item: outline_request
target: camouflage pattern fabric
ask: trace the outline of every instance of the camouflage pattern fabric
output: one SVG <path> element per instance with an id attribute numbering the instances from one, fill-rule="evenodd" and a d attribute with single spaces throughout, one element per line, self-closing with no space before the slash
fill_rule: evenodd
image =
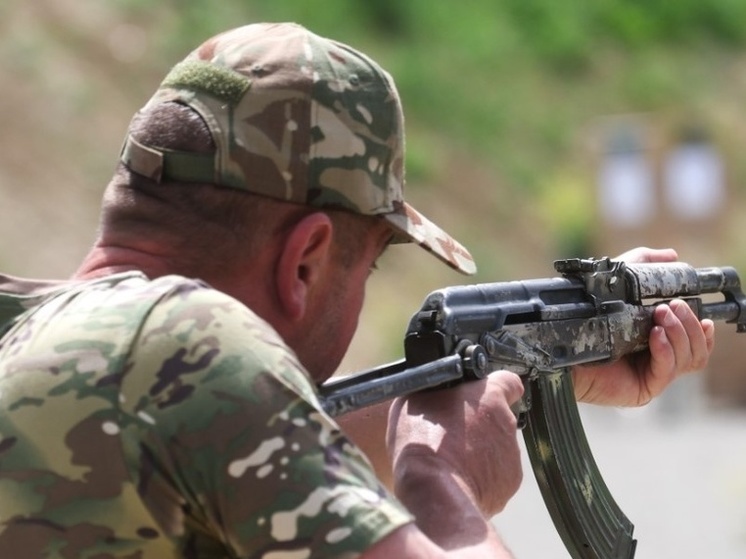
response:
<path id="1" fill-rule="evenodd" d="M 461 273 L 473 274 L 477 268 L 467 249 L 404 200 L 404 119 L 399 95 L 389 74 L 370 58 L 348 46 L 317 35 L 294 23 L 248 25 L 226 32 L 206 41 L 170 72 L 145 108 L 167 102 L 179 102 L 198 112 L 210 128 L 216 147 L 215 154 L 179 152 L 144 145 L 128 135 L 120 159 L 133 171 L 157 181 L 203 182 L 244 190 L 290 202 L 322 208 L 330 208 L 383 217 L 394 230 L 398 242 L 415 242 Z"/>
<path id="2" fill-rule="evenodd" d="M 113 558 L 146 559 L 244 557 L 272 559 L 350 558 L 412 518 L 379 484 L 365 458 L 319 407 L 313 384 L 293 354 L 270 327 L 239 302 L 196 281 L 170 276 L 151 281 L 134 272 L 25 296 L 0 292 L 0 557 L 18 559 L 63 558 Z"/>

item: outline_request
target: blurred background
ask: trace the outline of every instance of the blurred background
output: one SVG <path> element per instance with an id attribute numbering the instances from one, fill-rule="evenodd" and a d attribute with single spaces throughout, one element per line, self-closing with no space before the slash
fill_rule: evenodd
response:
<path id="1" fill-rule="evenodd" d="M 746 237 L 741 230 L 746 212 L 746 126 L 746 3 L 735 0 L 608 0 L 604 2 L 533 0 L 375 0 L 221 0 L 107 0 L 4 0 L 0 7 L 0 271 L 16 276 L 69 277 L 94 239 L 99 199 L 112 171 L 130 117 L 145 103 L 169 68 L 207 37 L 227 28 L 258 21 L 295 21 L 362 50 L 375 58 L 395 76 L 407 115 L 408 199 L 472 250 L 480 270 L 475 279 L 459 276 L 419 250 L 397 246 L 388 252 L 371 280 L 360 329 L 339 372 L 347 373 L 399 358 L 405 325 L 428 292 L 445 285 L 553 276 L 555 258 L 615 255 L 636 245 L 677 247 L 681 259 L 695 266 L 734 266 L 746 275 Z M 653 405 L 637 410 L 582 408 L 590 443 L 613 494 L 636 526 L 639 559 L 706 557 L 746 558 L 746 353 L 732 326 L 718 324 L 718 347 L 707 372 L 681 381 Z M 566 558 L 526 464 L 526 480 L 520 492 L 495 523 L 518 557 Z"/>

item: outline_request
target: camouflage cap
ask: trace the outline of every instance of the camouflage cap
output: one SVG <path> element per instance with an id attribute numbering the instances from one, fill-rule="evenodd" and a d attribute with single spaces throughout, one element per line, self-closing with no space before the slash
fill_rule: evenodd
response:
<path id="1" fill-rule="evenodd" d="M 471 254 L 458 242 L 404 201 L 404 135 L 402 107 L 392 79 L 375 61 L 346 45 L 321 37 L 294 23 L 250 24 L 210 38 L 171 70 L 147 105 L 174 101 L 187 105 L 200 114 L 210 128 L 217 149 L 214 154 L 180 152 L 143 145 L 130 136 L 123 146 L 122 161 L 133 171 L 159 181 L 206 182 L 320 208 L 341 209 L 368 215 L 379 215 L 393 227 L 396 242 L 415 242 L 460 272 L 470 274 L 477 271 Z"/>

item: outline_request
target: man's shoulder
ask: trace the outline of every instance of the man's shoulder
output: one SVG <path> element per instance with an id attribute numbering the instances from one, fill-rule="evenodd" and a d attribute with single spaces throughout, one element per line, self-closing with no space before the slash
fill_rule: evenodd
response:
<path id="1" fill-rule="evenodd" d="M 163 276 L 136 288 L 136 298 L 142 298 L 151 302 L 151 308 L 147 317 L 148 327 L 154 329 L 149 335 L 167 334 L 181 338 L 189 332 L 199 338 L 212 334 L 226 340 L 226 343 L 239 338 L 245 339 L 248 332 L 252 333 L 250 337 L 260 339 L 271 345 L 285 345 L 272 326 L 242 302 L 200 280 L 187 278 L 180 276 Z M 123 297 L 125 301 L 129 296 L 124 288 Z"/>
<path id="2" fill-rule="evenodd" d="M 275 351 L 284 354 L 289 350 L 273 327 L 242 302 L 200 280 L 177 275 L 170 275 L 149 279 L 139 274 L 120 277 L 112 276 L 87 285 L 78 302 L 75 316 L 88 313 L 93 328 L 107 328 L 114 323 L 126 323 L 137 330 L 139 350 L 165 345 L 185 349 L 197 345 L 204 347 L 218 343 L 224 352 L 245 351 L 250 347 L 263 353 Z"/>
<path id="3" fill-rule="evenodd" d="M 140 285 L 132 285 L 133 293 L 129 293 L 126 284 L 118 287 L 119 294 L 110 299 L 114 309 L 121 305 L 125 314 L 133 301 L 142 300 L 147 301 L 147 313 L 140 313 L 137 341 L 132 348 L 132 360 L 162 359 L 165 354 L 177 360 L 191 361 L 190 369 L 201 359 L 200 367 L 222 375 L 232 369 L 259 374 L 268 373 L 297 385 L 299 373 L 307 385 L 307 374 L 294 352 L 271 325 L 243 303 L 201 281 L 177 276 L 165 276 Z"/>
<path id="4" fill-rule="evenodd" d="M 82 313 L 86 313 L 93 319 L 99 322 L 103 319 L 138 320 L 149 323 L 151 327 L 158 327 L 159 331 L 173 327 L 177 324 L 191 323 L 197 331 L 220 320 L 239 320 L 244 324 L 255 323 L 258 328 L 272 328 L 240 301 L 200 280 L 178 275 L 167 275 L 152 279 L 136 272 L 109 276 L 86 282 L 71 285 L 58 293 L 62 303 L 58 305 L 60 311 L 76 321 L 81 320 Z M 54 301 L 49 300 L 50 306 L 54 307 Z"/>
<path id="5" fill-rule="evenodd" d="M 316 404 L 316 396 L 311 379 L 293 351 L 271 325 L 238 300 L 201 282 L 177 277 L 162 277 L 141 288 L 148 291 L 149 297 L 160 294 L 142 319 L 128 354 L 129 372 L 123 386 L 127 401 L 147 408 L 152 416 L 158 415 L 159 428 L 166 430 L 171 423 L 207 429 L 216 413 L 221 417 L 233 416 L 249 402 L 256 413 L 282 414 L 285 406 L 298 405 L 300 398 Z M 235 409 L 238 401 L 244 403 Z"/>
<path id="6" fill-rule="evenodd" d="M 274 329 L 243 303 L 200 280 L 177 275 L 169 275 L 151 279 L 138 272 L 126 272 L 86 281 L 68 282 L 27 289 L 28 285 L 14 284 L 18 288 L 0 295 L 0 319 L 7 313 L 5 329 L 22 330 L 22 335 L 12 336 L 12 330 L 8 333 L 16 344 L 42 346 L 65 344 L 105 347 L 108 356 L 135 353 L 140 360 L 143 353 L 162 353 L 166 351 L 189 351 L 219 343 L 224 353 L 236 353 L 249 339 L 260 353 L 284 353 L 289 350 Z"/>
<path id="7" fill-rule="evenodd" d="M 28 310 L 41 302 L 51 293 L 57 291 L 67 285 L 64 281 L 26 279 L 8 275 L 0 274 L 0 335 L 16 319 Z"/>
<path id="8" fill-rule="evenodd" d="M 45 322 L 53 321 L 58 325 L 68 324 L 73 328 L 91 333 L 98 330 L 113 332 L 117 324 L 129 330 L 141 328 L 144 323 L 163 322 L 172 317 L 187 317 L 204 322 L 210 315 L 209 309 L 228 308 L 239 314 L 249 311 L 240 302 L 199 280 L 175 275 L 171 275 L 150 279 L 138 272 L 127 272 L 89 280 L 64 283 L 45 291 L 36 291 L 34 295 L 25 295 L 15 299 L 25 308 L 29 317 L 34 315 Z"/>

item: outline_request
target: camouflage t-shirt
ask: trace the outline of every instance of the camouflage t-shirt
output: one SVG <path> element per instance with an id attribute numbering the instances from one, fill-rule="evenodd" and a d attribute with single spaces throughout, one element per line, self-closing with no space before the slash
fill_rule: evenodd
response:
<path id="1" fill-rule="evenodd" d="M 320 408 L 311 378 L 273 329 L 241 303 L 199 282 L 172 275 L 152 281 L 135 272 L 25 295 L 3 291 L 0 276 L 0 558 L 125 558 L 140 559 L 244 557 L 271 559 L 351 558 L 411 518 L 404 508 L 379 485 L 367 460 Z"/>

